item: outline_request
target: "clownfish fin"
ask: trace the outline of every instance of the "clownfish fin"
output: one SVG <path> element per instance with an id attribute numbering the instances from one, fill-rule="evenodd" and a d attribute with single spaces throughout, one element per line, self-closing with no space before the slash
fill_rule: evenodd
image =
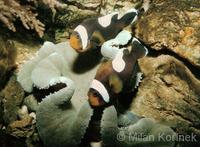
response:
<path id="1" fill-rule="evenodd" d="M 143 45 L 141 43 L 138 39 L 134 38 L 132 40 L 132 47 L 131 51 L 133 54 L 134 55 L 138 58 L 137 59 L 141 58 L 147 55 L 148 53 L 148 49 Z"/>
<path id="2" fill-rule="evenodd" d="M 129 25 L 134 23 L 137 19 L 138 15 L 138 10 L 134 9 L 136 8 L 131 8 L 133 9 L 130 9 L 123 14 L 122 15 L 118 14 L 118 19 L 124 26 L 125 27 Z"/>
<path id="3" fill-rule="evenodd" d="M 94 31 L 91 38 L 91 42 L 95 42 L 94 43 L 100 46 L 101 45 L 105 42 L 105 38 L 104 37 L 101 33 L 101 32 L 97 30 L 95 31 Z"/>
<path id="4" fill-rule="evenodd" d="M 121 79 L 115 74 L 113 74 L 109 76 L 109 85 L 115 93 L 120 93 L 121 92 L 123 88 L 123 84 Z"/>
<path id="5" fill-rule="evenodd" d="M 139 85 L 143 77 L 142 78 L 143 73 L 142 72 L 138 72 L 136 78 L 136 83 L 134 88 L 137 88 Z"/>

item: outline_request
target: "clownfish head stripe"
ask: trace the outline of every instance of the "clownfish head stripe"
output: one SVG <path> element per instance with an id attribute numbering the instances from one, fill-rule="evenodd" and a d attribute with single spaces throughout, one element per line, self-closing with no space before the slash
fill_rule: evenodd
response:
<path id="1" fill-rule="evenodd" d="M 118 14 L 118 12 L 114 12 L 112 13 L 98 18 L 98 23 L 103 27 L 108 27 L 111 23 L 112 17 L 117 14 Z"/>
<path id="2" fill-rule="evenodd" d="M 94 79 L 91 84 L 90 88 L 91 88 L 95 90 L 102 96 L 103 100 L 107 103 L 110 101 L 110 97 L 107 90 L 103 84 L 99 81 L 95 79 Z"/>
<path id="3" fill-rule="evenodd" d="M 85 50 L 88 44 L 88 35 L 87 31 L 85 27 L 81 25 L 79 25 L 73 30 L 79 34 L 81 35 L 79 35 L 81 40 L 82 46 L 82 50 Z"/>

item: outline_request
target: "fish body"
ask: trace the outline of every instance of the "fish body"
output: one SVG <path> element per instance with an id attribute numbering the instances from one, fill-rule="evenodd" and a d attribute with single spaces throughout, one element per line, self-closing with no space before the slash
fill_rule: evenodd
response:
<path id="1" fill-rule="evenodd" d="M 138 63 L 138 59 L 144 57 L 148 52 L 146 48 L 135 38 L 132 41 L 132 47 L 130 51 L 126 48 L 120 49 L 116 56 L 113 60 L 110 60 L 103 62 L 97 71 L 96 75 L 91 84 L 90 88 L 88 92 L 88 98 L 90 105 L 94 107 L 110 105 L 115 103 L 117 98 L 124 93 L 133 92 L 134 88 L 138 86 L 141 79 L 142 74 L 141 74 Z"/>
<path id="2" fill-rule="evenodd" d="M 70 44 L 72 48 L 79 52 L 84 52 L 92 48 L 95 48 L 102 45 L 104 42 L 110 39 L 115 37 L 123 28 L 133 23 L 137 18 L 138 12 L 136 9 L 132 8 L 124 13 L 124 14 L 120 16 L 121 15 L 117 12 L 112 13 L 98 18 L 90 18 L 85 20 L 79 25 L 75 28 L 70 37 Z"/>

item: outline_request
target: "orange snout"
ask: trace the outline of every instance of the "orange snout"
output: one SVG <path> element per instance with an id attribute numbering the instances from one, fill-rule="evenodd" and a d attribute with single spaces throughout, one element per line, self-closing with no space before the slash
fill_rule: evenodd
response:
<path id="1" fill-rule="evenodd" d="M 70 41 L 70 46 L 76 50 L 76 51 L 81 52 L 82 48 L 81 40 L 79 39 L 78 34 L 72 33 L 70 37 L 69 43 Z"/>
<path id="2" fill-rule="evenodd" d="M 89 91 L 88 94 L 88 98 L 89 104 L 93 107 L 98 107 L 102 106 L 106 104 L 100 97 L 96 96 L 93 92 Z"/>

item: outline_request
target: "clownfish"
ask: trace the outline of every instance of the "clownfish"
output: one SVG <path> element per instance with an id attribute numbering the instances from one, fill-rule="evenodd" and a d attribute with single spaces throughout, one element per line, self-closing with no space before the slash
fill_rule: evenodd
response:
<path id="1" fill-rule="evenodd" d="M 75 28 L 70 36 L 70 41 L 69 41 L 72 48 L 79 52 L 84 52 L 92 48 L 95 48 L 102 45 L 104 42 L 110 39 L 115 37 L 122 29 L 136 21 L 138 15 L 138 11 L 134 8 L 133 8 L 123 13 L 125 14 L 121 15 L 117 12 L 112 13 L 98 18 L 91 18 L 87 19 Z"/>
<path id="2" fill-rule="evenodd" d="M 98 69 L 94 79 L 92 80 L 91 85 L 88 92 L 88 100 L 91 106 L 94 107 L 105 106 L 110 105 L 115 103 L 116 99 L 117 98 L 124 93 L 133 92 L 136 87 L 138 86 L 141 81 L 142 77 L 138 63 L 138 59 L 143 57 L 147 55 L 148 51 L 146 47 L 141 44 L 136 38 L 133 38 L 131 44 L 131 51 L 127 48 L 123 48 L 119 50 L 119 51 L 113 60 L 108 60 L 102 63 Z"/>

